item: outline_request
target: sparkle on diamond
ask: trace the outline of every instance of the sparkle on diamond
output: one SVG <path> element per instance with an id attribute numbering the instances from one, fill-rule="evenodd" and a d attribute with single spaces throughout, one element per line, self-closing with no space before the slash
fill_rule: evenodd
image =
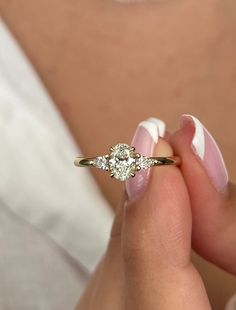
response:
<path id="1" fill-rule="evenodd" d="M 104 156 L 98 156 L 94 161 L 94 166 L 103 170 L 107 170 L 108 166 L 108 161 L 106 157 Z"/>
<path id="2" fill-rule="evenodd" d="M 123 181 L 124 181 L 131 177 L 136 171 L 136 161 L 135 154 L 131 147 L 129 145 L 125 144 L 117 144 L 117 145 L 113 147 L 110 154 L 109 165 L 111 174 L 117 179 Z"/>
<path id="3" fill-rule="evenodd" d="M 139 166 L 140 166 L 141 169 L 147 169 L 151 167 L 154 163 L 154 160 L 151 159 L 145 156 L 142 156 L 136 160 L 136 164 Z"/>
<path id="4" fill-rule="evenodd" d="M 126 180 L 132 176 L 134 176 L 137 171 L 139 166 L 142 169 L 147 169 L 154 165 L 157 162 L 156 159 L 148 158 L 150 157 L 140 155 L 139 158 L 137 155 L 132 148 L 132 147 L 126 144 L 119 143 L 111 148 L 110 154 L 105 156 L 100 156 L 96 157 L 93 163 L 95 167 L 99 168 L 103 170 L 110 170 L 111 175 L 117 179 L 122 181 Z"/>

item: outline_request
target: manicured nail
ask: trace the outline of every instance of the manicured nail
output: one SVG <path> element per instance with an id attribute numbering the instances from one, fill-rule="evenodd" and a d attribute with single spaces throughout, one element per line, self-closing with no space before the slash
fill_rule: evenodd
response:
<path id="1" fill-rule="evenodd" d="M 204 166 L 216 189 L 220 192 L 224 190 L 228 182 L 228 175 L 224 160 L 220 150 L 216 142 L 212 136 L 209 132 L 197 118 L 191 115 L 183 114 L 181 117 L 181 127 L 183 127 L 190 121 L 194 125 L 195 129 L 194 135 L 193 137 L 191 146 L 196 155 L 200 158 Z"/>
<path id="2" fill-rule="evenodd" d="M 159 137 L 162 137 L 162 139 L 165 135 L 166 130 L 166 126 L 165 122 L 164 122 L 161 120 L 157 118 L 151 117 L 147 119 L 147 121 L 152 122 L 157 126 Z"/>
<path id="3" fill-rule="evenodd" d="M 150 118 L 150 119 L 140 122 L 135 132 L 131 145 L 135 147 L 136 151 L 142 155 L 147 156 L 152 156 L 156 145 L 158 142 L 159 134 L 159 130 L 164 137 L 164 133 L 165 125 L 161 120 L 154 118 Z M 148 185 L 149 176 L 150 172 L 150 169 L 144 169 L 146 170 L 141 170 L 137 173 L 135 177 L 127 180 L 126 183 L 126 189 L 129 199 L 129 200 L 133 200 L 144 193 Z"/>
<path id="4" fill-rule="evenodd" d="M 225 310 L 236 310 L 236 294 L 232 296 L 228 302 L 226 306 Z"/>

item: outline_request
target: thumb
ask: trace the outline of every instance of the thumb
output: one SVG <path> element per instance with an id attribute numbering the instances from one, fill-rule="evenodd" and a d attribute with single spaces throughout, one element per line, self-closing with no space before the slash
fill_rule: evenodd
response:
<path id="1" fill-rule="evenodd" d="M 172 309 L 183 309 L 188 303 L 188 309 L 210 309 L 209 302 L 201 279 L 190 260 L 191 238 L 191 213 L 189 197 L 182 175 L 176 166 L 152 167 L 146 176 L 141 175 L 140 179 L 133 178 L 126 183 L 129 200 L 125 206 L 121 237 L 125 276 L 125 298 L 126 308 L 130 310 L 147 309 Z M 138 152 L 149 150 L 149 156 L 173 156 L 172 148 L 165 140 L 154 133 L 154 128 L 150 121 L 145 121 L 138 126 L 132 144 Z M 139 184 L 144 184 L 145 192 L 135 191 L 135 185 L 139 190 L 143 187 Z"/>
<path id="2" fill-rule="evenodd" d="M 236 259 L 236 186 L 228 180 L 228 173 L 220 150 L 211 134 L 196 117 L 184 114 L 181 118 L 181 128 L 172 135 L 170 141 L 175 151 L 182 159 L 182 164 L 181 168 L 189 193 L 192 205 L 193 223 L 193 246 L 196 251 L 205 258 L 232 273 L 236 274 L 236 267 L 235 263 Z"/>

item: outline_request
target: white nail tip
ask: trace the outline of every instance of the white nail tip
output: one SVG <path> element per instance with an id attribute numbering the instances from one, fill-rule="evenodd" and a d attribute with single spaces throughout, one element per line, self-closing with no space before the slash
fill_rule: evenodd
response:
<path id="1" fill-rule="evenodd" d="M 155 124 L 156 124 L 156 125 L 158 129 L 159 135 L 160 137 L 164 137 L 166 129 L 166 125 L 165 122 L 157 118 L 151 117 L 146 120 Z"/>
<path id="2" fill-rule="evenodd" d="M 201 122 L 195 117 L 191 115 L 187 114 L 183 114 L 181 117 L 181 119 L 184 123 L 185 120 L 190 118 L 193 122 L 195 127 L 195 131 L 194 136 L 192 141 L 192 145 L 194 148 L 199 157 L 203 160 L 204 159 L 205 151 L 205 141 L 204 132 L 204 128 Z"/>
<path id="3" fill-rule="evenodd" d="M 155 143 L 159 142 L 158 141 L 158 129 L 157 125 L 152 122 L 148 121 L 143 121 L 138 125 L 140 126 L 144 128 L 145 128 L 152 138 Z"/>

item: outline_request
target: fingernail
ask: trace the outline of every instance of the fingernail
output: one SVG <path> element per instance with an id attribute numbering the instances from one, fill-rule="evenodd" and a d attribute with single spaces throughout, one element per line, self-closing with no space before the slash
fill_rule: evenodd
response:
<path id="1" fill-rule="evenodd" d="M 161 120 L 157 118 L 151 117 L 146 120 L 153 123 L 157 126 L 158 133 L 160 138 L 161 137 L 163 138 L 165 135 L 166 130 L 166 126 L 165 122 L 164 122 Z"/>
<path id="2" fill-rule="evenodd" d="M 195 153 L 201 160 L 204 166 L 216 189 L 220 192 L 224 190 L 228 182 L 228 174 L 222 154 L 216 142 L 212 136 L 209 132 L 199 120 L 195 117 L 191 115 L 187 114 L 183 114 L 180 119 L 181 123 L 181 127 L 184 127 L 187 123 L 191 122 L 194 126 L 195 130 L 191 145 L 192 148 Z"/>
<path id="3" fill-rule="evenodd" d="M 141 122 L 138 126 L 135 132 L 131 145 L 135 147 L 136 151 L 142 155 L 147 156 L 152 156 L 154 150 L 159 138 L 159 131 L 164 137 L 165 131 L 165 126 L 164 122 L 156 118 L 150 118 Z M 148 185 L 149 176 L 150 172 L 150 169 L 147 169 L 138 171 L 134 178 L 131 178 L 126 181 L 126 190 L 130 201 L 136 199 L 145 192 Z"/>
<path id="4" fill-rule="evenodd" d="M 236 294 L 232 296 L 228 302 L 226 306 L 225 310 L 236 310 Z"/>

